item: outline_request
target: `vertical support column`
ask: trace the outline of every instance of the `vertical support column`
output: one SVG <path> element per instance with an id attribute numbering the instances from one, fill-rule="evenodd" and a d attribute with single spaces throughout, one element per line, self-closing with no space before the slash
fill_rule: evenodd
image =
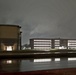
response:
<path id="1" fill-rule="evenodd" d="M 19 50 L 19 32 L 17 35 L 17 50 Z"/>
<path id="2" fill-rule="evenodd" d="M 1 38 L 0 40 L 0 52 L 1 50 Z"/>
<path id="3" fill-rule="evenodd" d="M 55 61 L 55 58 L 51 58 L 52 61 Z"/>
<path id="4" fill-rule="evenodd" d="M 20 45 L 20 51 L 21 49 L 21 33 L 23 32 L 20 32 L 19 39 L 19 45 L 20 43 L 19 47 Z"/>
<path id="5" fill-rule="evenodd" d="M 68 40 L 66 40 L 66 46 L 68 50 Z"/>
<path id="6" fill-rule="evenodd" d="M 30 39 L 30 45 L 31 49 L 34 49 L 34 39 Z"/>
<path id="7" fill-rule="evenodd" d="M 21 32 L 18 33 L 17 44 L 17 50 L 21 50 Z"/>
<path id="8" fill-rule="evenodd" d="M 52 49 L 56 48 L 55 47 L 54 39 L 51 40 Z"/>

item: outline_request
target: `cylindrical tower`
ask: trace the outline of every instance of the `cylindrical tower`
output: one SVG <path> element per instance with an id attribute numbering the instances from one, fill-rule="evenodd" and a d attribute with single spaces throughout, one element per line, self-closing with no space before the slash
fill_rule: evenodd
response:
<path id="1" fill-rule="evenodd" d="M 20 50 L 21 46 L 21 34 L 20 29 L 21 27 L 17 25 L 0 25 L 0 50 L 5 51 L 11 51 L 16 50 Z"/>

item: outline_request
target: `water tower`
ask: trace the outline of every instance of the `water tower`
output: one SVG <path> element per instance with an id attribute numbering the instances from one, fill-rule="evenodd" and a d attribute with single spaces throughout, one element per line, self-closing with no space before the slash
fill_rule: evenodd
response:
<path id="1" fill-rule="evenodd" d="M 9 51 L 20 50 L 21 48 L 21 33 L 20 28 L 22 28 L 18 25 L 2 25 L 4 24 L 0 25 L 0 50 L 3 51 Z"/>

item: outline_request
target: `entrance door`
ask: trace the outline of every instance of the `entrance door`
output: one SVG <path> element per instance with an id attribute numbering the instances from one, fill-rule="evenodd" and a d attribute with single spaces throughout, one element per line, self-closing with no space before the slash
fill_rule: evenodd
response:
<path id="1" fill-rule="evenodd" d="M 12 51 L 13 49 L 13 47 L 11 46 L 7 46 L 6 49 L 8 51 Z"/>

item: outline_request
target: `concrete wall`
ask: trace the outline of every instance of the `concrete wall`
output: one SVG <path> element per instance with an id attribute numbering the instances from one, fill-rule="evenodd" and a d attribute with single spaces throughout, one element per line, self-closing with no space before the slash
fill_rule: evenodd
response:
<path id="1" fill-rule="evenodd" d="M 15 26 L 0 26 L 0 38 L 18 38 L 18 33 L 20 32 L 20 28 Z"/>

